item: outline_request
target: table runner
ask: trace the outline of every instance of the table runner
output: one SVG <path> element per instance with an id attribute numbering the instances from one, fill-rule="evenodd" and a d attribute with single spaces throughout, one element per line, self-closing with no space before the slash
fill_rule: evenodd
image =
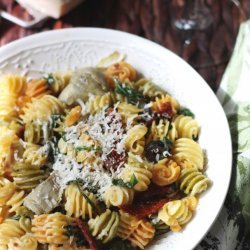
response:
<path id="1" fill-rule="evenodd" d="M 225 72 L 219 89 L 217 95 L 222 105 L 227 116 L 232 136 L 233 158 L 232 174 L 229 191 L 225 202 L 221 212 L 215 223 L 207 235 L 197 248 L 197 250 L 211 249 L 228 250 L 246 250 L 250 249 L 250 20 L 242 23 L 239 32 L 233 54 Z"/>

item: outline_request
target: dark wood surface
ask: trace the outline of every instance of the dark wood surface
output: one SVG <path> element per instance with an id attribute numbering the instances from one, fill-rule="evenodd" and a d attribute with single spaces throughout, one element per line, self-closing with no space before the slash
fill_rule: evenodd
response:
<path id="1" fill-rule="evenodd" d="M 1 19 L 0 30 L 0 46 L 1 46 L 19 38 L 46 30 L 55 29 L 59 29 L 67 27 L 102 27 L 121 30 L 136 34 L 145 37 L 166 47 L 182 57 L 194 67 L 203 77 L 215 92 L 218 87 L 223 73 L 232 53 L 233 48 L 240 23 L 250 17 L 250 0 L 240 0 L 240 7 L 233 3 L 239 1 L 221 0 L 204 0 L 212 15 L 213 22 L 209 27 L 202 31 L 196 31 L 187 35 L 192 38 L 190 44 L 184 44 L 187 33 L 180 32 L 175 28 L 174 23 L 177 19 L 184 16 L 186 12 L 187 1 L 183 0 L 127 0 L 123 1 L 113 0 L 86 0 L 85 2 L 65 16 L 57 20 L 51 19 L 38 28 L 30 29 L 24 29 Z M 0 0 L 0 8 L 4 9 L 26 19 L 30 18 L 28 14 L 12 0 Z"/>

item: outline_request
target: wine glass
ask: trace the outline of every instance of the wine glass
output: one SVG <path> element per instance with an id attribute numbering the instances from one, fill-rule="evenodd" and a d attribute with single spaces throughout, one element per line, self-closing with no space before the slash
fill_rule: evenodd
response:
<path id="1" fill-rule="evenodd" d="M 183 47 L 188 46 L 191 42 L 195 31 L 202 31 L 206 30 L 210 27 L 213 22 L 213 16 L 211 11 L 204 0 L 187 0 L 185 5 L 184 10 L 182 17 L 176 20 L 175 19 L 174 25 L 176 28 L 178 32 L 183 43 Z"/>

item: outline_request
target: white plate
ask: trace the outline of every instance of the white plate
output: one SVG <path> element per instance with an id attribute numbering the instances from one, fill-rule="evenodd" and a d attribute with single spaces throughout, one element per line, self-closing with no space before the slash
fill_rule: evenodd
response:
<path id="1" fill-rule="evenodd" d="M 158 84 L 172 95 L 179 100 L 181 104 L 191 109 L 194 113 L 201 127 L 200 145 L 206 150 L 208 159 L 208 165 L 207 174 L 214 184 L 201 197 L 197 211 L 191 222 L 179 233 L 170 233 L 153 242 L 148 249 L 155 249 L 188 250 L 194 248 L 205 235 L 215 220 L 223 204 L 228 189 L 231 173 L 232 154 L 231 141 L 228 124 L 223 110 L 216 97 L 206 83 L 190 66 L 177 56 L 168 50 L 154 43 L 142 38 L 122 32 L 104 29 L 92 28 L 76 28 L 46 32 L 35 35 L 19 40 L 1 48 L 0 51 L 0 69 L 1 73 L 9 73 L 7 72 L 26 74 L 30 76 L 36 76 L 45 72 L 61 71 L 89 66 L 95 66 L 98 61 L 115 50 L 127 54 L 127 61 L 131 64 L 146 77 L 151 78 Z"/>

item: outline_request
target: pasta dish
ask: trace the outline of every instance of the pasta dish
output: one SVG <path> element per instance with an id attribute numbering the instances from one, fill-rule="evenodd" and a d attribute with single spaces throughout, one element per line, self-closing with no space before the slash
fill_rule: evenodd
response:
<path id="1" fill-rule="evenodd" d="M 68 249 L 144 249 L 159 235 L 171 231 L 180 232 L 192 218 L 197 208 L 199 195 L 208 188 L 210 181 L 206 176 L 204 154 L 199 142 L 200 127 L 192 111 L 182 105 L 172 96 L 144 77 L 128 62 L 121 60 L 106 66 L 104 59 L 101 64 L 96 67 L 83 68 L 68 72 L 55 72 L 38 79 L 30 79 L 17 75 L 4 75 L 0 81 L 0 249 L 23 250 L 48 249 L 53 250 Z"/>

